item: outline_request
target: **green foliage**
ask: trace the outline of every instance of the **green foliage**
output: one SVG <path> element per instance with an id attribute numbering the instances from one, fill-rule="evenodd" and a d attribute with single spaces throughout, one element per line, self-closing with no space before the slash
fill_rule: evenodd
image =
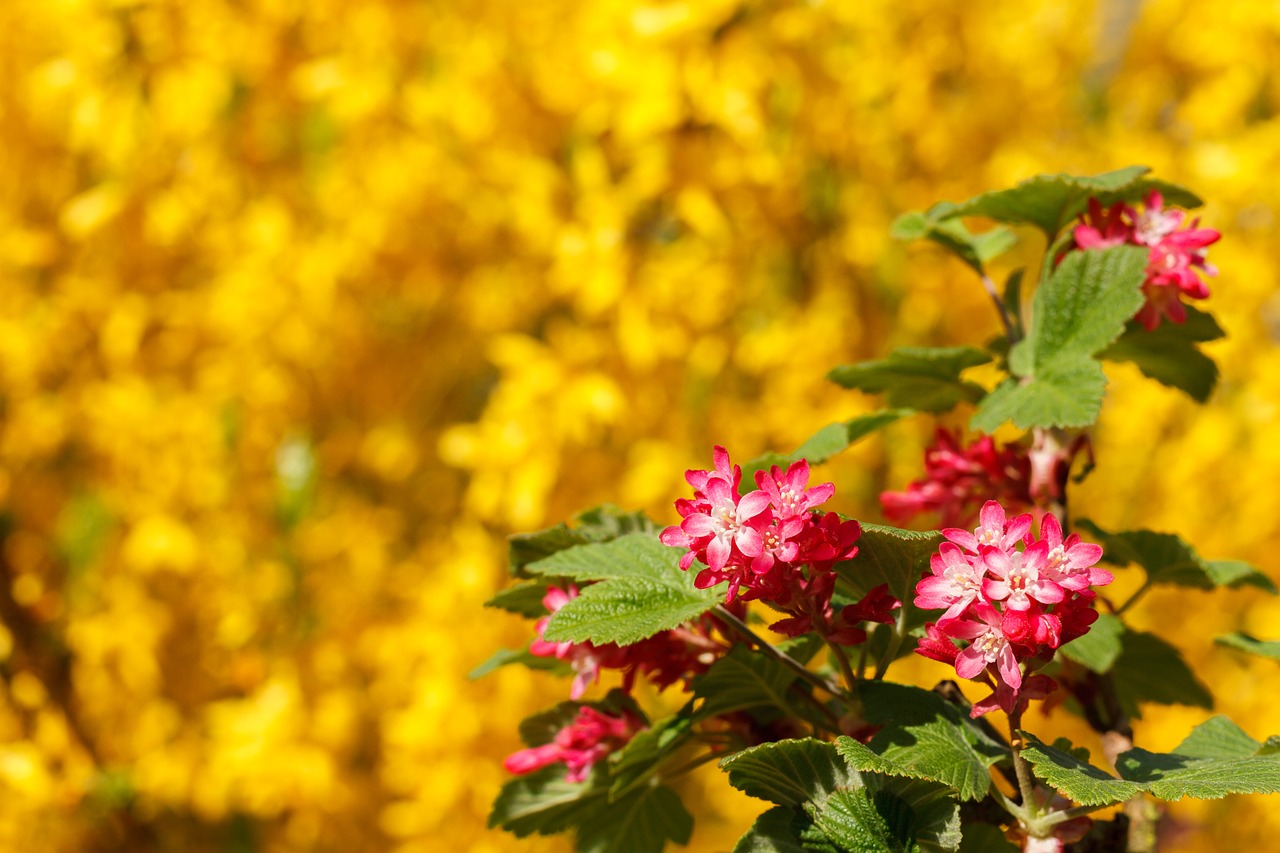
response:
<path id="1" fill-rule="evenodd" d="M 855 772 L 846 765 L 831 744 L 809 739 L 774 742 L 745 750 L 721 761 L 734 787 L 784 808 L 767 811 L 736 847 L 735 851 L 785 851 L 804 850 L 861 853 L 865 851 L 948 851 L 956 849 L 960 840 L 958 807 L 944 787 L 932 783 L 889 779 Z"/>
<path id="2" fill-rule="evenodd" d="M 773 658 L 738 644 L 694 681 L 694 698 L 703 700 L 696 717 L 702 719 L 748 708 L 766 706 L 780 708 L 785 712 L 788 708 L 787 693 L 797 678 L 797 674 Z"/>
<path id="3" fill-rule="evenodd" d="M 1087 519 L 1077 522 L 1080 528 L 1089 532 L 1104 549 L 1104 561 L 1117 566 L 1139 564 L 1147 574 L 1147 584 L 1169 584 L 1208 590 L 1223 587 L 1253 586 L 1275 594 L 1277 590 L 1273 581 L 1265 574 L 1249 564 L 1238 561 L 1205 561 L 1183 540 L 1174 534 L 1140 530 L 1110 533 Z"/>
<path id="4" fill-rule="evenodd" d="M 1105 389 L 1106 377 L 1093 355 L 1116 339 L 1143 303 L 1141 288 L 1148 253 L 1140 247 L 1120 246 L 1112 248 L 1069 253 L 1034 294 L 1032 323 L 1027 337 L 1014 346 L 1008 357 L 1012 376 L 981 401 L 970 425 L 988 434 L 1009 419 L 1020 429 L 1035 427 L 1084 427 L 1096 421 Z"/>
<path id="5" fill-rule="evenodd" d="M 1180 704 L 1206 708 L 1213 708 L 1213 698 L 1208 689 L 1186 663 L 1177 649 L 1153 634 L 1126 630 L 1122 640 L 1123 648 L 1111 669 L 1121 707 L 1129 717 L 1137 718 L 1141 716 L 1139 703 Z"/>
<path id="6" fill-rule="evenodd" d="M 986 393 L 980 385 L 960 380 L 960 374 L 966 369 L 991 362 L 990 354 L 974 347 L 958 346 L 942 348 L 896 348 L 884 359 L 837 367 L 829 372 L 828 378 L 843 387 L 871 393 L 886 393 L 888 405 L 930 412 L 946 412 L 961 402 L 975 403 Z"/>
<path id="7" fill-rule="evenodd" d="M 1060 647 L 1058 651 L 1066 658 L 1085 667 L 1094 673 L 1103 674 L 1110 670 L 1122 652 L 1125 627 L 1120 619 L 1110 614 L 1101 613 L 1087 633 Z"/>
<path id="8" fill-rule="evenodd" d="M 1280 641 L 1264 641 L 1242 632 L 1236 632 L 1231 634 L 1217 637 L 1215 643 L 1254 655 L 1280 661 Z"/>
<path id="9" fill-rule="evenodd" d="M 525 566 L 527 572 L 552 577 L 567 577 L 582 581 L 598 581 L 583 588 L 579 596 L 566 603 L 549 619 L 543 638 L 552 642 L 633 643 L 682 624 L 714 607 L 724 594 L 724 584 L 700 591 L 694 585 L 694 573 L 679 570 L 680 549 L 664 546 L 652 533 L 630 533 L 606 542 L 573 546 Z"/>
<path id="10" fill-rule="evenodd" d="M 577 829 L 576 850 L 580 853 L 660 853 L 668 840 L 683 844 L 690 839 L 693 820 L 674 791 L 663 785 L 641 787 L 614 801 L 608 800 L 608 777 L 597 768 L 586 781 L 579 783 L 565 782 L 563 766 L 552 766 L 508 782 L 501 790 L 489 819 L 489 827 L 500 826 L 521 838 L 536 833 L 547 835 Z"/>
<path id="11" fill-rule="evenodd" d="M 1010 189 L 984 193 L 959 204 L 943 202 L 930 209 L 926 215 L 930 222 L 962 216 L 983 216 L 1008 224 L 1031 224 L 1044 231 L 1050 242 L 1086 208 L 1089 197 L 1097 197 L 1104 206 L 1120 201 L 1140 201 L 1153 189 L 1161 189 L 1168 203 L 1183 207 L 1200 206 L 1200 199 L 1184 188 L 1167 182 L 1144 178 L 1150 168 L 1142 166 L 1130 167 L 1093 176 L 1039 175 L 1023 181 Z"/>
<path id="12" fill-rule="evenodd" d="M 540 531 L 513 535 L 509 539 L 509 572 L 516 577 L 528 577 L 525 567 L 529 564 L 546 558 L 560 551 L 580 545 L 605 542 L 634 532 L 656 532 L 659 528 L 641 512 L 626 513 L 609 504 L 582 512 L 576 516 L 573 528 L 563 523 Z"/>
<path id="13" fill-rule="evenodd" d="M 887 584 L 890 592 L 907 606 L 914 597 L 914 589 L 922 574 L 928 571 L 930 556 L 942 541 L 942 535 L 936 531 L 909 531 L 885 525 L 863 523 L 857 544 L 859 552 L 852 560 L 837 564 L 837 589 L 856 601 L 878 585 Z"/>
<path id="14" fill-rule="evenodd" d="M 861 695 L 864 701 L 864 716 L 869 723 L 883 726 L 866 746 L 848 737 L 838 738 L 839 753 L 856 769 L 889 775 L 936 781 L 949 786 L 961 800 L 980 800 L 990 789 L 990 766 L 1009 756 L 1007 746 L 990 736 L 961 709 L 945 700 L 937 693 L 910 686 L 883 682 L 871 682 L 862 684 Z"/>
<path id="15" fill-rule="evenodd" d="M 1124 801 L 1144 791 L 1167 801 L 1184 798 L 1213 799 L 1236 793 L 1280 793 L 1280 753 L 1271 741 L 1259 744 L 1227 719 L 1221 716 L 1212 718 L 1196 728 L 1172 753 L 1159 754 L 1136 748 L 1120 755 L 1116 761 L 1119 779 L 1088 763 L 1087 754 L 1066 750 L 1063 743 L 1047 746 L 1031 735 L 1023 733 L 1029 745 L 1022 754 L 1033 766 L 1034 774 L 1067 797 L 1083 805 L 1104 805 Z"/>
<path id="16" fill-rule="evenodd" d="M 989 261 L 1007 251 L 1017 243 L 1017 237 L 1010 229 L 999 226 L 978 234 L 972 234 L 959 219 L 939 219 L 922 212 L 910 212 L 899 217 L 891 226 L 891 236 L 899 240 L 929 239 L 946 248 L 981 275 Z"/>
<path id="17" fill-rule="evenodd" d="M 651 778 L 661 766 L 674 757 L 688 744 L 693 734 L 692 701 L 676 714 L 665 718 L 635 735 L 622 749 L 610 756 L 609 764 L 612 783 L 609 794 L 611 799 L 615 799 Z"/>
<path id="18" fill-rule="evenodd" d="M 542 602 L 550 585 L 544 582 L 525 582 L 501 591 L 485 602 L 484 606 L 508 611 L 529 618 L 542 618 L 547 612 Z"/>
<path id="19" fill-rule="evenodd" d="M 468 678 L 472 680 L 481 678 L 504 666 L 519 664 L 531 669 L 544 670 L 560 675 L 572 675 L 572 669 L 565 663 L 555 658 L 535 656 L 526 649 L 500 649 L 468 673 Z"/>
<path id="20" fill-rule="evenodd" d="M 1215 362 L 1201 351 L 1198 344 L 1222 338 L 1225 334 L 1212 316 L 1187 305 L 1187 321 L 1182 324 L 1164 322 L 1151 332 L 1135 322 L 1130 322 L 1121 336 L 1099 354 L 1099 358 L 1110 361 L 1133 363 L 1145 375 L 1167 386 L 1179 389 L 1198 402 L 1206 402 L 1218 380 L 1218 370 Z"/>
<path id="21" fill-rule="evenodd" d="M 894 409 L 877 412 L 842 422 L 827 425 L 808 439 L 798 448 L 790 454 L 766 453 L 741 466 L 743 485 L 754 483 L 754 476 L 757 471 L 768 470 L 772 465 L 784 469 L 800 459 L 806 459 L 810 465 L 821 464 L 863 438 L 912 413 L 911 409 Z"/>

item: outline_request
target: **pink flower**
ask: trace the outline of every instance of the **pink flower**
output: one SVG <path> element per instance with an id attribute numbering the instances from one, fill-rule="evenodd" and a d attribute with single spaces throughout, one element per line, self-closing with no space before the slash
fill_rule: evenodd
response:
<path id="1" fill-rule="evenodd" d="M 594 765 L 627 742 L 644 727 L 643 721 L 633 713 L 624 710 L 620 716 L 609 716 L 589 706 L 581 706 L 573 722 L 561 729 L 550 743 L 519 751 L 507 757 L 503 766 L 511 773 L 526 774 L 556 763 L 564 763 L 568 769 L 565 779 L 570 782 L 580 782 L 585 779 Z"/>
<path id="2" fill-rule="evenodd" d="M 783 475 L 778 466 L 772 466 L 769 472 L 758 471 L 755 476 L 757 486 L 768 494 L 774 515 L 781 520 L 803 515 L 832 497 L 834 493 L 834 484 L 824 483 L 809 489 L 807 486 L 810 472 L 807 460 L 802 459 L 792 464 Z"/>
<path id="3" fill-rule="evenodd" d="M 891 521 L 904 522 L 923 512 L 938 512 L 943 527 L 956 528 L 970 524 L 984 501 L 994 498 L 1012 506 L 1030 506 L 1032 502 L 1029 490 L 1030 461 L 1025 449 L 1016 444 L 1007 444 L 999 448 L 991 437 L 984 436 L 967 447 L 962 447 L 958 435 L 939 428 L 935 434 L 934 444 L 926 450 L 924 459 L 925 477 L 910 484 L 904 492 L 882 492 L 880 499 L 884 513 Z"/>
<path id="4" fill-rule="evenodd" d="M 958 653 L 955 666 L 957 674 L 964 678 L 973 679 L 990 666 L 994 666 L 1000 680 L 1016 691 L 1021 686 L 1022 674 L 1011 644 L 1003 633 L 1001 616 L 991 605 L 980 601 L 970 610 L 978 619 L 955 620 L 939 627 L 946 635 L 954 638 L 970 640 L 970 645 Z"/>
<path id="5" fill-rule="evenodd" d="M 1030 609 L 1032 600 L 1045 604 L 1053 604 L 1063 600 L 1064 594 L 1062 587 L 1049 578 L 1044 570 L 1048 549 L 1043 543 L 1038 543 L 1021 552 L 1007 552 L 997 548 L 983 546 L 981 558 L 987 572 L 995 576 L 983 580 L 983 593 L 990 601 L 1004 601 L 1007 608 L 1023 611 Z"/>
<path id="6" fill-rule="evenodd" d="M 1060 523 L 1053 514 L 1048 514 L 1041 520 L 1040 535 L 1048 550 L 1045 560 L 1045 569 L 1064 588 L 1092 598 L 1093 594 L 1088 587 L 1109 585 L 1115 579 L 1110 572 L 1095 566 L 1104 553 L 1100 545 L 1080 541 L 1079 535 L 1073 533 L 1064 540 Z"/>
<path id="7" fill-rule="evenodd" d="M 1186 311 L 1180 298 L 1205 299 L 1210 291 L 1200 275 L 1215 276 L 1218 270 L 1206 261 L 1206 248 L 1221 238 L 1215 229 L 1200 228 L 1196 219 L 1184 227 L 1185 211 L 1165 209 L 1163 195 L 1156 190 L 1147 195 L 1142 212 L 1118 202 L 1104 212 L 1096 199 L 1090 199 L 1088 210 L 1074 230 L 1074 249 L 1089 249 L 1128 244 L 1148 247 L 1149 255 L 1143 289 L 1146 301 L 1135 317 L 1136 321 L 1149 331 L 1155 329 L 1164 317 L 1175 323 L 1185 323 Z"/>
<path id="8" fill-rule="evenodd" d="M 981 564 L 975 566 L 953 542 L 943 542 L 938 552 L 931 556 L 932 577 L 927 576 L 917 583 L 914 605 L 923 609 L 945 609 L 946 611 L 938 621 L 943 623 L 959 618 L 974 600 L 981 595 L 985 570 Z"/>
<path id="9" fill-rule="evenodd" d="M 566 590 L 551 586 L 541 600 L 549 614 L 534 625 L 538 637 L 530 643 L 530 653 L 539 657 L 554 657 L 568 663 L 576 671 L 570 693 L 571 698 L 576 700 L 583 694 L 588 686 L 598 681 L 603 657 L 600 650 L 590 643 L 548 642 L 542 638 L 551 616 L 568 602 L 579 595 L 577 587 L 571 584 Z"/>
<path id="10" fill-rule="evenodd" d="M 984 503 L 980 513 L 980 525 L 971 533 L 955 528 L 948 528 L 941 531 L 946 538 L 975 555 L 979 554 L 981 547 L 987 546 L 1009 551 L 1025 539 L 1031 528 L 1033 518 L 1028 512 L 1011 519 L 1007 519 L 1005 510 L 998 501 L 991 500 Z"/>

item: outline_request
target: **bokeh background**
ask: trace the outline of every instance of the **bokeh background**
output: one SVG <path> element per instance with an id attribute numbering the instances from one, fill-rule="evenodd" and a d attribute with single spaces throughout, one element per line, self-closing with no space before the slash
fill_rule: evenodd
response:
<path id="1" fill-rule="evenodd" d="M 887 239 L 897 213 L 1055 171 L 1090 173 L 1142 162 L 1205 196 L 1204 223 L 1222 230 L 1211 304 L 1231 338 L 1208 346 L 1224 376 L 1208 408 L 1116 367 L 1097 443 L 1099 471 L 1072 496 L 1077 511 L 1112 529 L 1141 525 L 1180 532 L 1207 556 L 1248 558 L 1280 580 L 1280 360 L 1276 200 L 1280 191 L 1280 8 L 1263 2 L 1005 0 L 964 4 L 941 0 L 772 1 L 202 0 L 0 0 L 0 676 L 0 846 L 7 850 L 440 851 L 568 850 L 562 839 L 523 844 L 483 826 L 520 718 L 565 697 L 567 683 L 509 668 L 474 683 L 466 674 L 498 647 L 527 642 L 529 625 L 480 605 L 504 582 L 505 537 L 608 500 L 670 522 L 685 467 L 708 464 L 713 442 L 746 459 L 767 448 L 789 449 L 822 425 L 871 410 L 877 401 L 823 383 L 827 368 L 903 345 L 974 341 L 999 330 L 981 289 L 956 261 Z M 1210 645 L 1213 635 L 1239 629 L 1280 637 L 1280 604 L 1258 592 L 1150 594 L 1135 621 L 1184 648 L 1227 712 L 1258 738 L 1280 731 L 1280 667 Z M 921 417 L 860 445 L 828 469 L 841 511 L 878 521 L 877 491 L 913 480 L 933 425 Z M 1175 806 L 1165 850 L 1266 849 L 1280 829 L 1276 800 L 1239 798 Z M 685 788 L 700 818 L 691 850 L 727 850 L 763 806 L 734 796 L 712 767 Z M 1167 750 L 1208 711 L 1151 707 L 1136 727 L 1140 745 Z M 1086 738 L 1061 713 L 1042 726 Z M 944 671 L 906 668 L 928 684 Z"/>

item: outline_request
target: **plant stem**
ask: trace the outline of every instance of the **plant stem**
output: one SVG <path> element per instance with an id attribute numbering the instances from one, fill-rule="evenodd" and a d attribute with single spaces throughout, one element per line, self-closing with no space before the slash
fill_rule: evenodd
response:
<path id="1" fill-rule="evenodd" d="M 1149 582 L 1144 582 L 1121 606 L 1114 611 L 1116 615 L 1122 615 L 1146 593 L 1150 587 Z"/>
<path id="2" fill-rule="evenodd" d="M 744 622 L 722 605 L 717 605 L 715 609 L 716 616 L 744 637 L 756 645 L 761 651 L 777 660 L 817 687 L 837 696 L 845 695 L 839 686 L 811 671 L 794 659 L 758 635 Z"/>
<path id="3" fill-rule="evenodd" d="M 857 695 L 857 679 L 852 669 L 848 658 L 843 649 L 828 639 L 827 644 L 838 664 L 848 689 L 850 695 Z"/>
<path id="4" fill-rule="evenodd" d="M 1017 334 L 1003 300 L 1000 296 L 995 284 L 984 271 L 980 276 L 983 285 L 991 299 L 995 307 L 1005 331 L 1006 337 L 1011 345 L 1018 341 Z"/>
<path id="5" fill-rule="evenodd" d="M 1015 772 L 1017 779 L 1023 808 L 1033 815 L 1038 810 L 1033 797 L 1033 785 L 1029 765 L 1021 754 L 1023 743 L 1019 729 L 1021 725 L 1022 709 L 1016 708 L 1009 716 L 1010 742 Z"/>

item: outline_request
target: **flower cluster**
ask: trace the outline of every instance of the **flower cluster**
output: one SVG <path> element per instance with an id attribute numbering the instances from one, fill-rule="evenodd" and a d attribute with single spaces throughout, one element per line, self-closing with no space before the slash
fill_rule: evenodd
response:
<path id="1" fill-rule="evenodd" d="M 556 763 L 564 763 L 568 769 L 565 781 L 580 782 L 586 778 L 594 764 L 627 743 L 639 731 L 645 728 L 644 722 L 632 711 L 625 709 L 617 716 L 607 715 L 592 706 L 581 706 L 574 720 L 560 729 L 550 743 L 525 749 L 512 754 L 505 759 L 504 766 L 510 773 L 527 774 Z"/>
<path id="2" fill-rule="evenodd" d="M 1135 244 L 1149 248 L 1149 258 L 1143 288 L 1147 301 L 1134 318 L 1148 330 L 1154 330 L 1165 316 L 1174 323 L 1184 323 L 1187 311 L 1179 298 L 1202 299 L 1209 297 L 1208 287 L 1198 273 L 1214 277 L 1218 271 L 1206 261 L 1206 249 L 1222 236 L 1215 229 L 1199 228 L 1197 219 L 1182 227 L 1187 213 L 1180 210 L 1165 210 L 1162 193 L 1153 190 L 1148 196 L 1142 212 L 1120 201 L 1105 210 L 1096 199 L 1090 199 L 1088 210 L 1074 230 L 1074 248 L 1085 249 Z"/>
<path id="3" fill-rule="evenodd" d="M 624 674 L 623 689 L 630 692 L 638 675 L 644 675 L 660 690 L 680 681 L 687 683 L 695 676 L 707 670 L 730 647 L 712 636 L 714 617 L 706 616 L 677 628 L 661 632 L 631 645 L 558 642 L 547 642 L 543 636 L 551 615 L 579 594 L 578 588 L 570 583 L 565 589 L 551 586 L 541 601 L 549 614 L 536 623 L 537 638 L 530 643 L 530 653 L 539 657 L 553 657 L 569 664 L 575 673 L 570 692 L 571 699 L 579 699 L 590 684 L 597 683 L 601 669 L 621 670 Z"/>
<path id="4" fill-rule="evenodd" d="M 926 449 L 924 457 L 925 477 L 909 484 L 904 491 L 881 493 L 880 500 L 885 516 L 894 522 L 904 522 L 923 512 L 937 512 L 943 526 L 959 526 L 973 523 L 982 500 L 992 496 L 1006 504 L 1019 508 L 1032 506 L 1032 460 L 1024 447 L 1014 443 L 999 445 L 989 436 L 984 436 L 966 447 L 961 445 L 959 434 L 939 427 L 932 446 Z"/>
<path id="5" fill-rule="evenodd" d="M 834 565 L 857 555 L 856 542 L 862 531 L 858 522 L 815 509 L 835 493 L 831 483 L 808 487 L 810 472 L 807 460 L 799 460 L 783 471 L 778 465 L 755 473 L 756 490 L 740 495 L 741 466 L 733 465 L 724 447 L 714 448 L 715 470 L 689 470 L 685 478 L 694 489 L 694 497 L 675 502 L 683 523 L 664 529 L 660 540 L 667 545 L 686 548 L 680 566 L 687 571 L 696 561 L 704 565 L 694 581 L 699 589 L 727 581 L 726 602 L 760 600 L 790 616 L 769 627 L 793 637 L 813 630 L 832 642 L 846 644 L 861 642 L 867 636 L 859 624 L 864 621 L 891 621 L 890 611 L 901 604 L 880 588 L 837 612 L 832 603 L 835 585 Z"/>
<path id="6" fill-rule="evenodd" d="M 998 501 L 988 501 L 981 510 L 980 524 L 973 532 L 952 528 L 942 530 L 946 540 L 931 560 L 931 572 L 917 584 L 915 604 L 924 609 L 945 610 L 936 623 L 929 623 L 916 651 L 922 655 L 954 665 L 958 675 L 992 685 L 994 694 L 972 708 L 975 717 L 999 707 L 1010 712 L 1031 698 L 1043 698 L 1056 685 L 1044 675 L 1030 673 L 1048 661 L 1059 646 L 1086 633 L 1098 615 L 1091 605 L 1096 594 L 1092 588 L 1112 582 L 1112 574 L 1094 566 L 1102 556 L 1101 546 L 1081 541 L 1075 533 L 1065 538 L 1056 516 L 1044 514 L 1038 539 L 1031 534 L 1032 516 L 1026 513 L 1010 519 Z M 958 650 L 952 640 L 968 640 L 968 646 Z"/>

